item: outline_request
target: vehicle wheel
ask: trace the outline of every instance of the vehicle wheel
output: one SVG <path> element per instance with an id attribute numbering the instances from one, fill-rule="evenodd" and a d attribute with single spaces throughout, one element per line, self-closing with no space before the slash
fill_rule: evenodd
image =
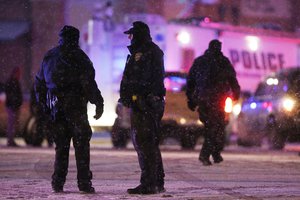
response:
<path id="1" fill-rule="evenodd" d="M 285 132 L 279 129 L 275 120 L 276 119 L 271 119 L 267 121 L 272 123 L 268 123 L 267 129 L 268 139 L 270 147 L 270 149 L 273 149 L 280 150 L 284 148 L 286 139 L 287 138 Z"/>
<path id="2" fill-rule="evenodd" d="M 251 128 L 253 125 L 250 126 L 245 118 L 243 113 L 240 113 L 237 120 L 237 130 L 236 134 L 237 138 L 236 137 L 237 145 L 245 147 L 260 146 L 261 146 L 262 138 L 263 137 L 261 133 L 262 132 L 257 132 L 255 131 Z"/>
<path id="3" fill-rule="evenodd" d="M 197 138 L 195 132 L 190 130 L 182 130 L 182 133 L 180 141 L 181 143 L 181 147 L 184 149 L 194 149 L 197 141 Z"/>
<path id="4" fill-rule="evenodd" d="M 276 128 L 274 128 L 270 130 L 269 135 L 269 141 L 270 149 L 280 150 L 284 148 L 286 139 L 287 137 L 283 134 L 286 134 L 282 131 L 276 130 Z"/>
<path id="5" fill-rule="evenodd" d="M 34 116 L 30 117 L 30 118 L 26 124 L 24 134 L 23 136 L 26 143 L 26 144 L 36 146 L 41 146 L 42 143 L 44 138 L 43 135 L 43 134 L 40 130 L 39 132 L 37 121 L 35 117 Z"/>

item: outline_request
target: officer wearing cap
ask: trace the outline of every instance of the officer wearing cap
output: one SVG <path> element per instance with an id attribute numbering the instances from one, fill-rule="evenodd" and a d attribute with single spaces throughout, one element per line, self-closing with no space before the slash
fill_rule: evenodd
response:
<path id="1" fill-rule="evenodd" d="M 240 92 L 240 87 L 236 78 L 236 73 L 228 58 L 224 56 L 221 51 L 222 43 L 218 40 L 211 40 L 208 48 L 203 55 L 195 59 L 187 78 L 187 89 L 186 93 L 188 101 L 188 107 L 194 112 L 198 106 L 199 119 L 205 124 L 204 142 L 200 152 L 199 159 L 202 164 L 206 166 L 211 165 L 210 157 L 211 155 L 215 163 L 219 163 L 223 161 L 221 154 L 225 143 L 225 129 L 226 125 L 224 107 L 226 97 L 232 93 L 232 97 L 236 100 L 239 98 Z"/>
<path id="2" fill-rule="evenodd" d="M 127 59 L 120 87 L 120 98 L 119 102 L 131 109 L 131 133 L 132 141 L 137 152 L 141 172 L 140 185 L 134 188 L 126 190 L 130 194 L 151 194 L 164 192 L 164 172 L 160 149 L 159 148 L 160 126 L 160 122 L 163 115 L 165 102 L 164 103 L 165 89 L 163 81 L 164 77 L 164 71 L 163 52 L 156 44 L 152 42 L 148 25 L 140 21 L 135 21 L 132 28 L 124 32 L 132 42 L 128 47 L 130 54 Z"/>
<path id="3" fill-rule="evenodd" d="M 95 81 L 95 71 L 92 63 L 86 54 L 80 48 L 78 44 L 80 33 L 77 28 L 70 26 L 64 26 L 59 33 L 59 45 L 48 51 L 44 57 L 41 67 L 36 76 L 35 85 L 36 101 L 42 106 L 45 113 L 49 114 L 52 120 L 52 131 L 55 144 L 55 157 L 54 172 L 52 176 L 52 187 L 55 192 L 63 192 L 63 188 L 68 171 L 69 152 L 71 139 L 72 139 L 75 150 L 76 163 L 77 167 L 77 180 L 79 190 L 86 193 L 94 193 L 95 189 L 92 186 L 92 173 L 90 170 L 90 142 L 92 131 L 88 121 L 87 110 L 87 103 L 89 102 L 96 105 L 96 112 L 95 119 L 99 119 L 103 112 L 103 99 Z"/>

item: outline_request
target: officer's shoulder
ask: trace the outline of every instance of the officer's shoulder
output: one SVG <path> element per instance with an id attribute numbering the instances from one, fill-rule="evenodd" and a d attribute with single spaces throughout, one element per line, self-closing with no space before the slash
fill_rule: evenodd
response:
<path id="1" fill-rule="evenodd" d="M 195 64 L 200 63 L 206 60 L 208 58 L 204 55 L 200 55 L 202 56 L 199 56 L 194 59 L 194 63 L 197 63 Z"/>
<path id="2" fill-rule="evenodd" d="M 90 61 L 90 60 L 87 54 L 80 48 L 77 48 L 73 50 L 73 52 L 76 58 L 82 59 L 82 60 L 86 61 Z"/>
<path id="3" fill-rule="evenodd" d="M 227 65 L 231 65 L 231 63 L 228 57 L 227 57 L 223 55 L 222 57 L 223 61 L 224 64 Z"/>
<path id="4" fill-rule="evenodd" d="M 156 51 L 155 52 L 163 55 L 164 54 L 160 47 L 156 44 L 154 42 L 150 42 L 149 47 L 152 51 Z"/>
<path id="5" fill-rule="evenodd" d="M 44 58 L 50 57 L 58 53 L 59 53 L 59 47 L 57 46 L 51 49 L 46 52 L 44 57 L 46 57 Z"/>

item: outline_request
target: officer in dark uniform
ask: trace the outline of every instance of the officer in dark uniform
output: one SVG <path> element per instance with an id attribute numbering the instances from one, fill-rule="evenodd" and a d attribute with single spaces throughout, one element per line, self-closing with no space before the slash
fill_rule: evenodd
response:
<path id="1" fill-rule="evenodd" d="M 200 120 L 204 123 L 206 130 L 204 134 L 205 139 L 198 159 L 206 166 L 212 164 L 209 159 L 211 154 L 215 163 L 219 163 L 223 161 L 221 154 L 225 143 L 225 130 L 226 124 L 224 107 L 226 98 L 228 95 L 232 95 L 233 99 L 238 100 L 240 93 L 240 87 L 236 78 L 236 73 L 228 58 L 224 56 L 221 50 L 221 42 L 217 40 L 213 40 L 209 43 L 209 47 L 203 55 L 195 59 L 187 78 L 187 89 L 186 93 L 188 100 L 188 106 L 193 112 L 198 107 L 197 111 L 198 111 Z"/>
<path id="2" fill-rule="evenodd" d="M 51 130 L 56 145 L 55 149 L 56 153 L 55 158 L 54 172 L 52 176 L 52 187 L 55 192 L 62 192 L 68 171 L 69 152 L 71 138 L 75 149 L 75 155 L 76 159 L 78 187 L 80 191 L 87 193 L 94 193 L 95 189 L 92 186 L 92 173 L 90 170 L 90 146 L 89 142 L 91 138 L 92 131 L 88 121 L 87 110 L 87 103 L 89 102 L 96 105 L 96 112 L 95 119 L 99 119 L 103 112 L 103 99 L 95 81 L 95 72 L 92 63 L 88 57 L 80 48 L 78 44 L 80 35 L 79 30 L 71 26 L 64 26 L 59 33 L 60 38 L 58 46 L 48 51 L 44 58 L 40 69 L 36 76 L 35 85 L 35 89 L 37 101 L 43 108 L 45 112 L 51 114 L 53 131 Z"/>
<path id="3" fill-rule="evenodd" d="M 152 42 L 148 25 L 140 21 L 133 22 L 133 27 L 123 33 L 130 35 L 131 44 L 128 48 L 131 55 L 128 56 L 121 83 L 120 90 L 120 102 L 125 106 L 131 108 L 131 131 L 132 141 L 137 152 L 141 172 L 140 185 L 135 188 L 126 190 L 130 194 L 150 194 L 164 192 L 164 172 L 160 149 L 159 148 L 160 126 L 160 122 L 163 115 L 165 102 L 164 103 L 165 89 L 163 81 L 164 77 L 164 73 L 163 52 L 156 44 Z"/>

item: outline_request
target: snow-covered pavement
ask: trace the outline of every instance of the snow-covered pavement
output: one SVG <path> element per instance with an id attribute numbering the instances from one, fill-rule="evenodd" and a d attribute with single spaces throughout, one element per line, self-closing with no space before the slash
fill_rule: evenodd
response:
<path id="1" fill-rule="evenodd" d="M 175 147 L 161 146 L 166 176 L 166 193 L 151 195 L 130 195 L 126 193 L 127 188 L 134 187 L 138 184 L 140 172 L 135 151 L 131 146 L 125 150 L 116 150 L 111 148 L 107 142 L 100 140 L 92 140 L 91 159 L 91 168 L 94 174 L 93 183 L 97 194 L 82 194 L 78 192 L 76 181 L 76 169 L 73 148 L 71 151 L 69 172 L 66 183 L 64 188 L 65 192 L 61 194 L 52 193 L 50 182 L 54 157 L 54 149 L 45 147 L 37 148 L 23 146 L 19 148 L 8 148 L 0 142 L 0 199 L 98 199 L 102 200 L 115 199 L 161 199 L 168 200 L 179 199 L 194 200 L 199 199 L 235 200 L 239 199 L 252 200 L 300 200 L 300 157 L 296 152 L 278 151 L 270 151 L 258 149 L 251 149 L 232 147 L 228 147 L 223 154 L 225 161 L 208 167 L 202 166 L 197 159 L 200 146 L 191 151 L 184 151 Z"/>

